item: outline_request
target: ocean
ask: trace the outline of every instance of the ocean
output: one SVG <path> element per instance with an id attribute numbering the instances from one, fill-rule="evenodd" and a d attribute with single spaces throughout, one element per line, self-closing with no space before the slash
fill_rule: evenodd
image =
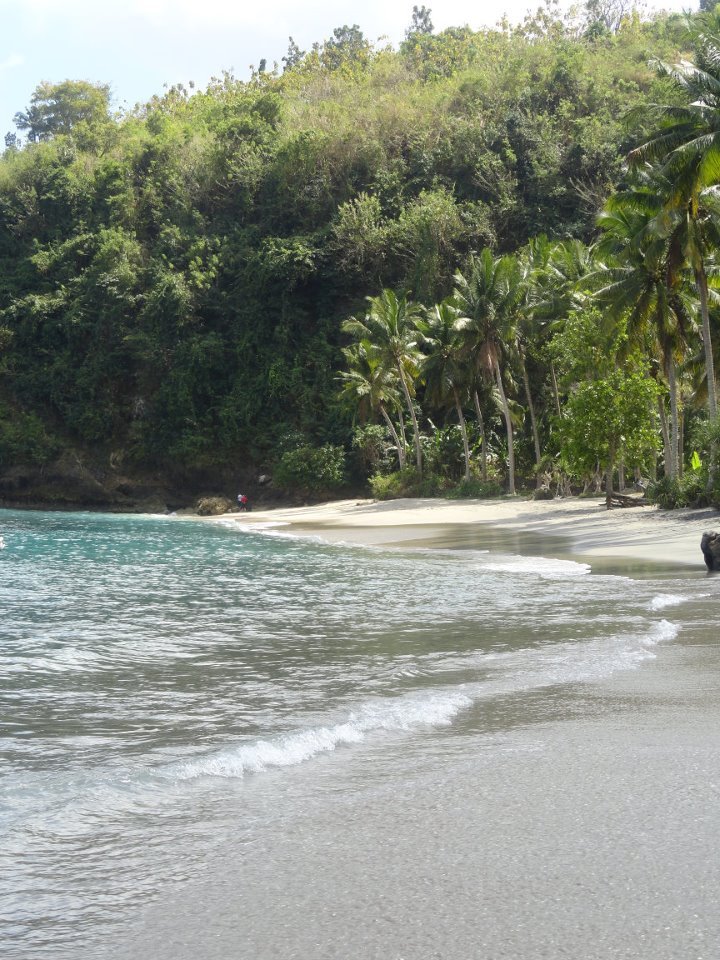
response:
<path id="1" fill-rule="evenodd" d="M 696 571 L 594 569 L 558 553 L 551 542 L 525 546 L 498 538 L 416 549 L 363 547 L 290 536 L 282 528 L 172 517 L 0 511 L 0 891 L 0 955 L 7 960 L 111 958 L 365 960 L 536 960 L 540 958 L 711 958 L 720 944 L 718 911 L 720 782 L 718 601 L 720 580 Z"/>

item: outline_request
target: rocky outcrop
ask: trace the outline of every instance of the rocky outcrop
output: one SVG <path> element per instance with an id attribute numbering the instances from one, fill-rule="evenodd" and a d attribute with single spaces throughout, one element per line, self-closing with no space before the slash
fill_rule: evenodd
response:
<path id="1" fill-rule="evenodd" d="M 228 498 L 221 496 L 215 496 L 211 497 L 205 497 L 198 500 L 196 506 L 196 511 L 199 516 L 212 516 L 221 515 L 228 512 L 233 509 L 234 505 Z"/>
<path id="2" fill-rule="evenodd" d="M 712 531 L 713 532 L 706 532 L 702 535 L 701 542 L 701 548 L 705 562 L 709 571 L 720 571 L 720 533 Z"/>
<path id="3" fill-rule="evenodd" d="M 106 463 L 99 463 L 74 451 L 66 451 L 53 462 L 40 465 L 29 464 L 12 466 L 0 471 L 0 506 L 64 509 L 77 508 L 131 512 L 164 513 L 180 504 L 168 496 L 163 484 L 152 478 L 130 478 Z"/>

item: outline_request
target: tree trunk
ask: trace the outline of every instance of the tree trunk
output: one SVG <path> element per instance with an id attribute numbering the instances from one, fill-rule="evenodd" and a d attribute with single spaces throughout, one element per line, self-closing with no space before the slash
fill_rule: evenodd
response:
<path id="1" fill-rule="evenodd" d="M 406 454 L 408 447 L 404 419 L 401 408 L 398 410 L 400 433 L 403 449 L 403 466 L 406 462 Z"/>
<path id="2" fill-rule="evenodd" d="M 561 418 L 561 410 L 558 387 L 554 364 L 552 361 L 550 365 L 553 393 L 555 401 L 557 416 Z"/>
<path id="3" fill-rule="evenodd" d="M 515 463 L 512 424 L 509 407 L 502 382 L 502 377 L 497 357 L 494 364 L 496 381 L 501 400 L 506 427 L 508 446 L 508 466 L 509 472 L 508 491 L 510 495 L 515 495 Z"/>
<path id="4" fill-rule="evenodd" d="M 474 404 L 480 432 L 481 442 L 481 474 L 483 482 L 487 482 L 487 450 L 485 428 L 477 390 L 474 390 Z"/>
<path id="5" fill-rule="evenodd" d="M 622 493 L 625 491 L 626 484 L 625 483 L 625 465 L 624 460 L 621 460 L 618 466 L 618 482 L 619 492 Z"/>
<path id="6" fill-rule="evenodd" d="M 457 389 L 453 385 L 453 391 L 463 442 L 465 465 L 465 480 L 469 482 L 470 476 L 470 453 L 466 425 L 465 419 L 463 414 L 462 407 Z"/>
<path id="7" fill-rule="evenodd" d="M 669 465 L 670 469 L 670 476 L 673 481 L 678 479 L 679 424 L 677 387 L 676 370 L 674 360 L 670 357 L 668 363 L 668 376 L 670 400 L 670 446 L 671 460 Z"/>
<path id="8" fill-rule="evenodd" d="M 541 472 L 541 464 L 542 458 L 536 418 L 530 387 L 529 379 L 522 349 L 518 343 L 518 351 L 521 365 L 526 398 L 529 410 L 534 444 L 536 464 L 536 487 L 539 489 L 542 483 Z"/>
<path id="9" fill-rule="evenodd" d="M 606 470 L 606 507 L 609 511 L 611 507 L 611 503 L 613 492 L 614 464 L 615 458 L 615 450 L 611 447 L 609 454 Z"/>
<path id="10" fill-rule="evenodd" d="M 681 396 L 681 401 L 679 413 L 678 432 L 678 478 L 682 479 L 684 475 L 684 428 L 685 424 L 684 407 Z"/>
<path id="11" fill-rule="evenodd" d="M 422 475 L 422 453 L 420 441 L 419 430 L 417 420 L 402 365 L 398 361 L 397 366 L 398 373 L 402 385 L 408 410 L 410 414 L 414 430 L 414 440 L 416 456 L 416 464 L 419 475 Z"/>
<path id="12" fill-rule="evenodd" d="M 405 449 L 399 437 L 394 425 L 383 404 L 379 404 L 379 408 L 381 413 L 384 418 L 396 445 L 397 453 L 398 455 L 399 467 L 402 471 L 405 465 Z"/>
<path id="13" fill-rule="evenodd" d="M 671 447 L 667 416 L 664 401 L 662 397 L 658 397 L 658 409 L 661 427 L 661 431 L 663 440 L 663 444 L 665 467 L 665 473 L 669 476 L 669 464 L 671 460 Z"/>
<path id="14" fill-rule="evenodd" d="M 708 410 L 709 418 L 713 421 L 717 414 L 717 399 L 708 304 L 707 289 L 707 279 L 705 271 L 703 264 L 695 272 L 696 284 L 700 299 L 702 322 L 702 334 L 705 362 L 708 397 Z M 715 462 L 717 454 L 716 444 L 711 444 L 709 455 L 709 465 L 707 491 L 712 491 L 715 479 Z"/>
<path id="15" fill-rule="evenodd" d="M 714 419 L 717 414 L 717 398 L 709 314 L 707 291 L 707 280 L 703 266 L 696 271 L 695 278 L 700 300 L 702 323 L 702 331 L 708 395 L 708 412 L 710 419 Z"/>

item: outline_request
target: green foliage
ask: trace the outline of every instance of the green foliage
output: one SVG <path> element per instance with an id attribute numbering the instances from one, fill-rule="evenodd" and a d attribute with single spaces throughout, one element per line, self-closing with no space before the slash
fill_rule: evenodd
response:
<path id="1" fill-rule="evenodd" d="M 573 471 L 580 475 L 592 473 L 598 461 L 604 466 L 614 467 L 621 454 L 627 467 L 643 466 L 658 447 L 659 439 L 654 417 L 658 388 L 637 366 L 630 365 L 625 369 L 618 367 L 604 377 L 579 383 L 569 398 L 560 425 L 563 457 Z"/>
<path id="2" fill-rule="evenodd" d="M 366 475 L 377 472 L 384 468 L 389 468 L 390 464 L 394 458 L 394 450 L 386 427 L 371 423 L 355 428 L 352 439 L 352 445 L 358 452 L 362 460 Z"/>
<path id="3" fill-rule="evenodd" d="M 517 429 L 521 426 L 515 332 L 524 288 L 509 253 L 526 244 L 540 229 L 557 237 L 592 238 L 597 210 L 617 181 L 630 143 L 620 117 L 630 108 L 660 97 L 661 84 L 646 64 L 648 50 L 669 61 L 677 56 L 679 35 L 668 19 L 622 21 L 609 38 L 579 39 L 580 23 L 562 22 L 550 10 L 513 29 L 508 24 L 477 32 L 465 27 L 433 33 L 428 9 L 419 6 L 399 52 L 371 46 L 357 25 L 340 27 L 306 54 L 291 40 L 282 75 L 259 71 L 246 83 L 224 73 L 200 93 L 173 87 L 130 114 L 111 117 L 107 86 L 79 81 L 40 85 L 18 122 L 29 143 L 12 142 L 0 159 L 0 376 L 9 404 L 48 425 L 65 443 L 122 448 L 134 464 L 165 469 L 274 458 L 282 436 L 296 431 L 313 450 L 349 444 L 354 419 L 390 417 L 400 430 L 399 408 L 403 404 L 409 444 L 436 418 L 446 445 L 431 472 L 458 475 L 456 414 L 448 393 L 419 375 L 421 353 L 411 328 L 385 343 L 384 356 L 395 358 L 391 375 L 370 346 L 343 391 L 361 402 L 350 412 L 337 396 L 337 375 L 348 339 L 342 320 L 369 302 L 369 314 L 414 314 L 451 292 L 456 270 L 471 273 L 468 256 L 480 249 L 517 279 L 518 296 L 499 328 L 478 315 L 475 346 L 465 345 L 462 407 L 468 415 L 479 389 L 490 438 L 499 430 L 497 397 L 480 375 L 497 356 Z M 538 349 L 529 371 L 545 439 L 552 437 L 547 366 Z M 578 370 L 561 360 L 564 390 Z M 395 289 L 395 303 L 371 295 Z M 295 487 L 311 489 L 301 470 Z M 21 456 L 14 440 L 7 456 Z"/>
<path id="4" fill-rule="evenodd" d="M 483 481 L 476 478 L 472 478 L 469 480 L 460 480 L 457 485 L 448 491 L 445 495 L 450 499 L 484 499 L 497 498 L 503 494 L 501 485 L 495 481 Z"/>
<path id="5" fill-rule="evenodd" d="M 385 500 L 409 497 L 436 497 L 445 496 L 447 492 L 452 486 L 452 482 L 448 478 L 425 472 L 422 477 L 414 467 L 407 467 L 402 470 L 389 474 L 372 476 L 369 481 L 373 497 L 380 500 Z"/>
<path id="6" fill-rule="evenodd" d="M 17 464 L 32 464 L 39 465 L 49 462 L 57 453 L 59 449 L 57 442 L 49 436 L 43 423 L 37 415 L 19 412 L 0 405 L 0 467 L 7 467 Z"/>
<path id="7" fill-rule="evenodd" d="M 706 480 L 701 473 L 691 472 L 676 480 L 666 476 L 651 484 L 647 489 L 646 496 L 649 501 L 656 504 L 663 509 L 674 509 L 707 505 Z"/>
<path id="8" fill-rule="evenodd" d="M 321 447 L 303 446 L 290 450 L 283 454 L 274 472 L 274 482 L 280 488 L 290 493 L 304 495 L 318 495 L 332 492 L 344 483 L 345 457 L 343 449 L 326 443 Z"/>

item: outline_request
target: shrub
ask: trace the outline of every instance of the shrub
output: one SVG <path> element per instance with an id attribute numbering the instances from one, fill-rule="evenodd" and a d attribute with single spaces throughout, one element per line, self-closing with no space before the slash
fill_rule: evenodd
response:
<path id="1" fill-rule="evenodd" d="M 705 489 L 706 481 L 704 474 L 699 472 L 687 473 L 683 478 L 674 480 L 668 477 L 664 477 L 649 486 L 646 495 L 648 500 L 663 509 L 677 509 L 687 507 L 707 505 L 708 501 Z"/>
<path id="2" fill-rule="evenodd" d="M 341 486 L 344 482 L 345 454 L 341 447 L 327 444 L 321 447 L 300 446 L 283 454 L 274 472 L 274 480 L 277 486 L 286 491 L 306 495 L 327 493 Z"/>
<path id="3" fill-rule="evenodd" d="M 414 467 L 407 466 L 403 470 L 385 475 L 376 474 L 369 481 L 374 498 L 382 500 L 406 497 L 432 497 L 443 496 L 452 485 L 449 480 L 431 473 L 427 473 L 420 477 Z"/>
<path id="4" fill-rule="evenodd" d="M 12 412 L 4 407 L 0 407 L 0 466 L 7 467 L 17 464 L 45 464 L 58 453 L 59 446 L 47 433 L 41 420 L 34 414 Z"/>
<path id="5" fill-rule="evenodd" d="M 451 499 L 478 499 L 499 497 L 503 494 L 503 490 L 500 484 L 496 481 L 483 481 L 472 477 L 470 480 L 462 480 L 451 490 L 445 495 Z"/>

